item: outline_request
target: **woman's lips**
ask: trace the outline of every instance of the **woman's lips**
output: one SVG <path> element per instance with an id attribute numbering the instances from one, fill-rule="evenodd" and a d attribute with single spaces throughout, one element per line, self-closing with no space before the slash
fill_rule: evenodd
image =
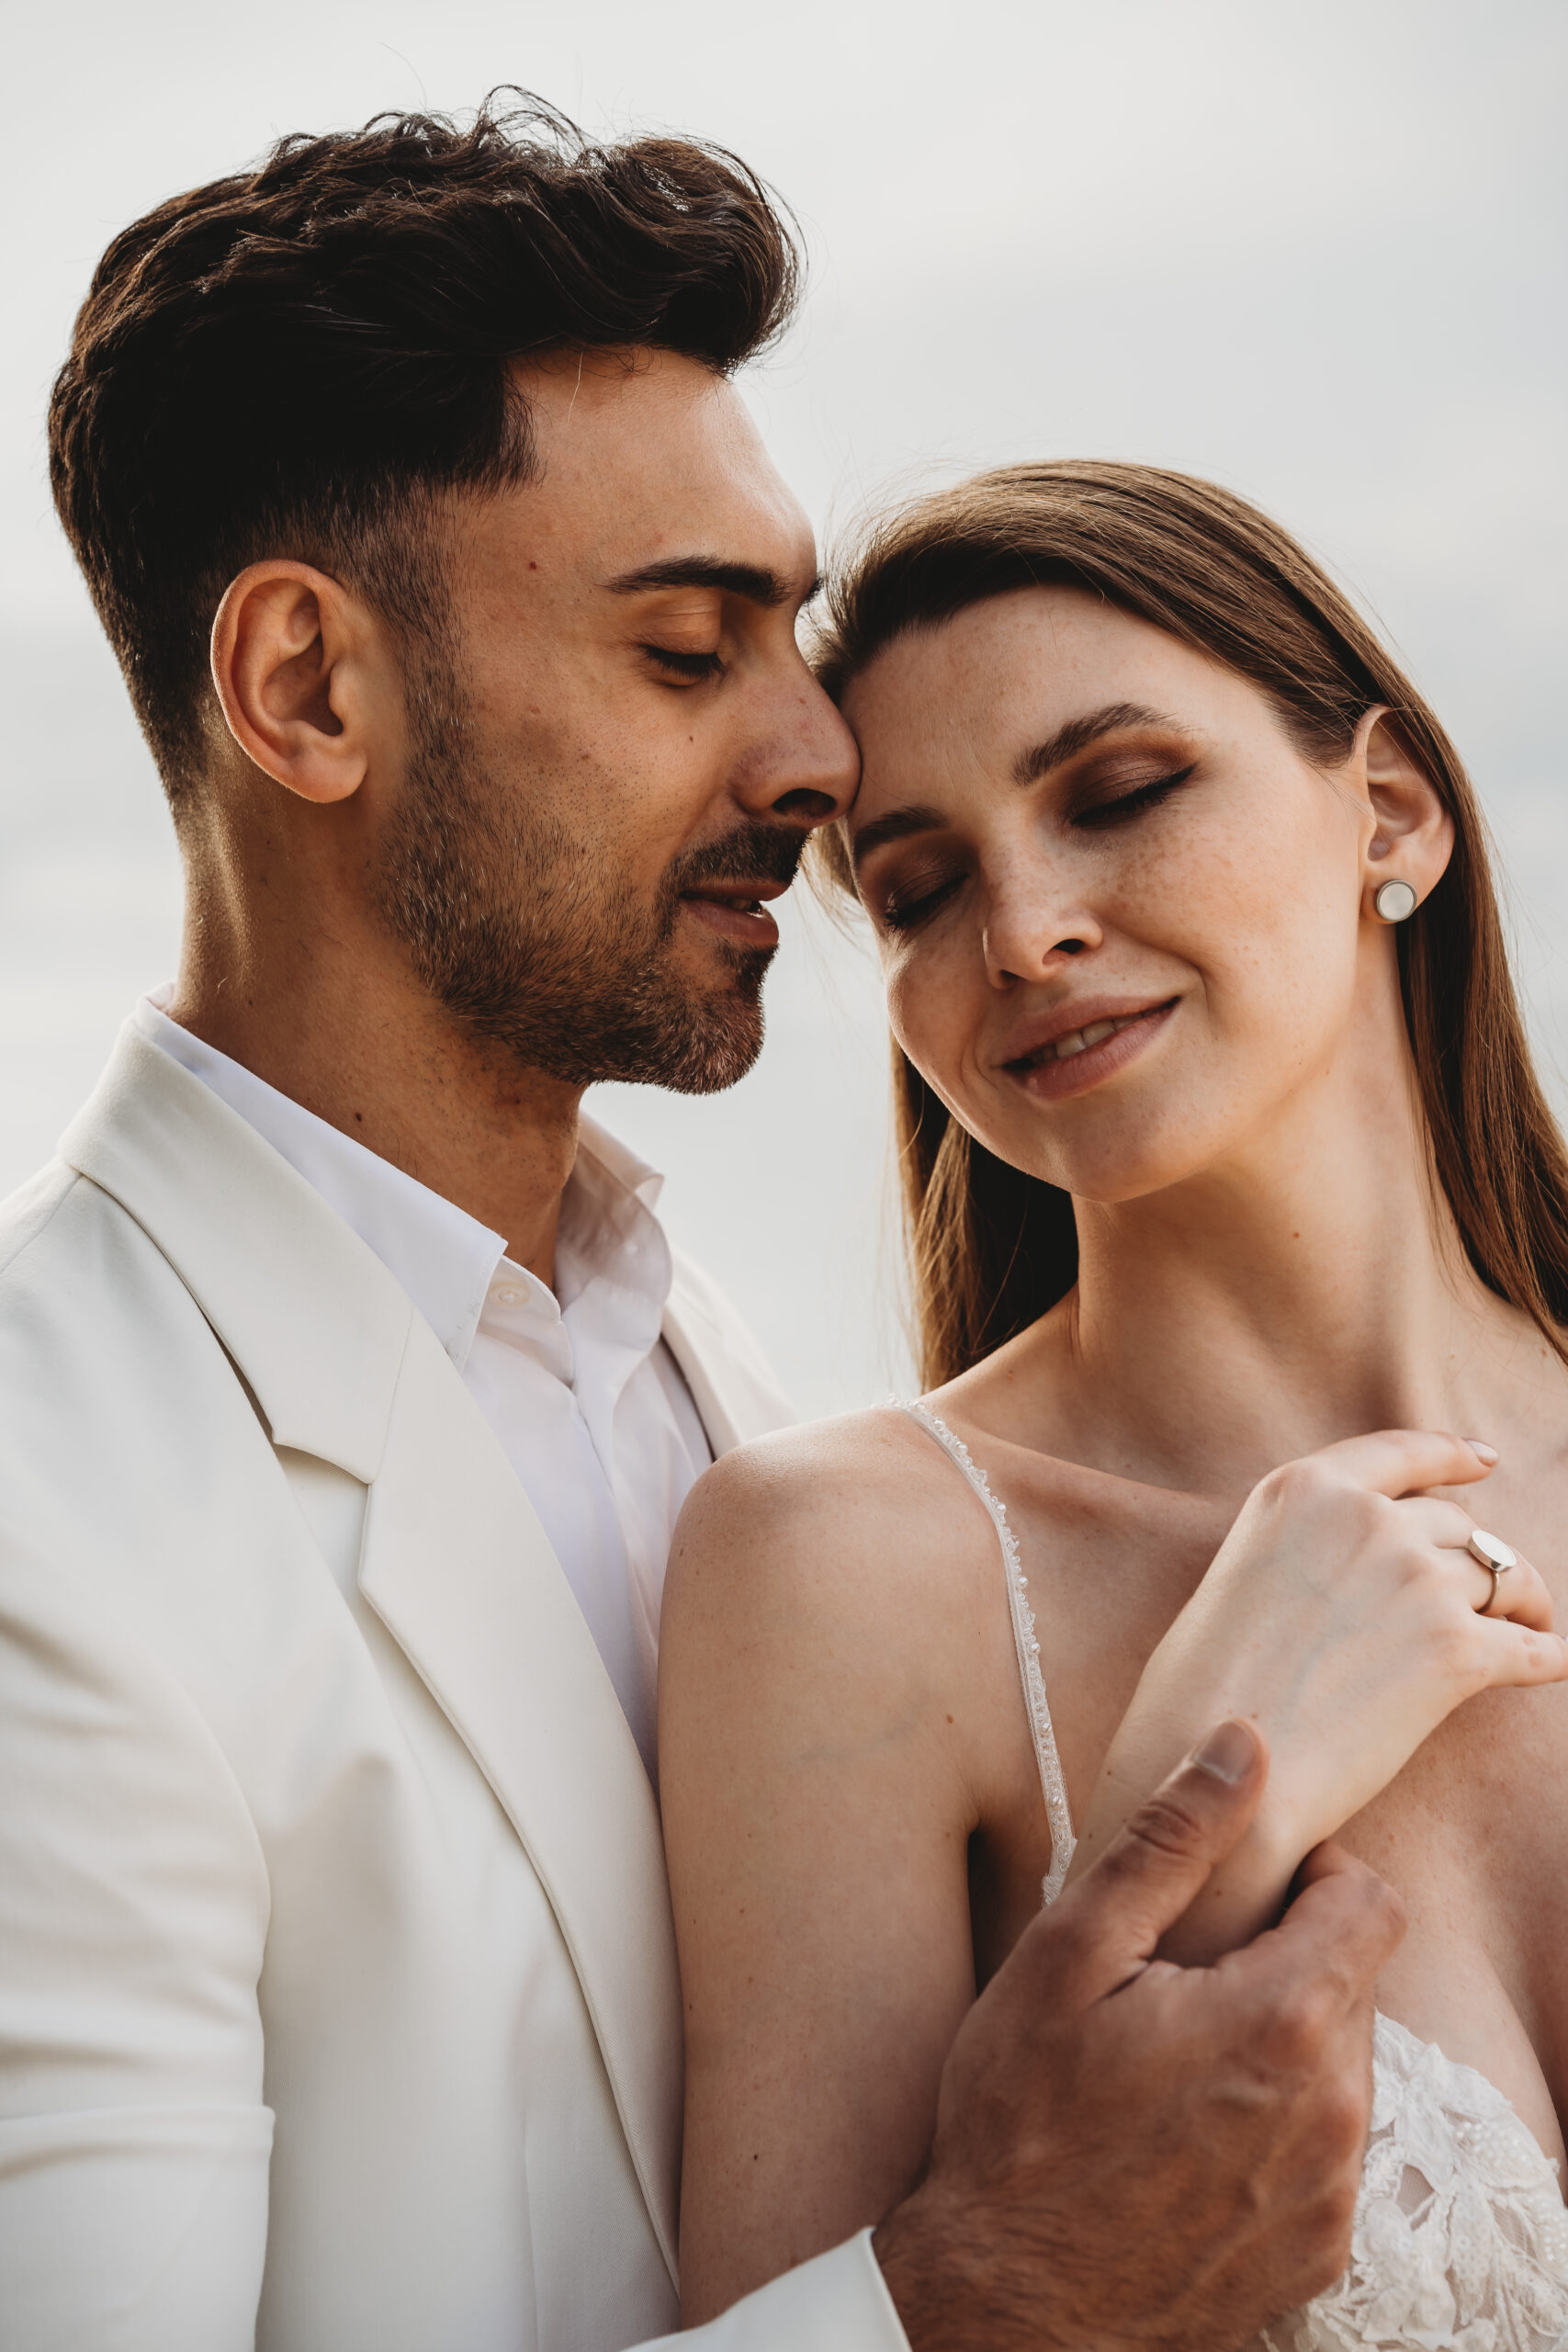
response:
<path id="1" fill-rule="evenodd" d="M 1173 999 L 1134 1013 L 1094 1021 L 1004 1065 L 1010 1075 L 1037 1100 L 1057 1101 L 1084 1092 L 1126 1066 L 1145 1048 L 1175 1011 L 1177 1000 Z"/>

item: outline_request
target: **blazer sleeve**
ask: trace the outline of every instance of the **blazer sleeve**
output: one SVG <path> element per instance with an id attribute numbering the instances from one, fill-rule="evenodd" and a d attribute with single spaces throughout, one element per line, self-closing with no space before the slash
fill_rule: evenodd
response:
<path id="1" fill-rule="evenodd" d="M 800 2265 L 750 2295 L 703 2327 L 636 2348 L 637 2352 L 801 2352 L 808 2346 L 811 2352 L 909 2352 L 908 2343 L 874 2254 L 869 2228 L 836 2249 Z"/>
<path id="2" fill-rule="evenodd" d="M 272 2117 L 262 2098 L 263 2039 L 255 1993 L 268 1917 L 267 1875 L 249 1814 L 225 1759 L 190 1697 L 90 1591 L 5 1524 L 0 1498 L 0 2341 L 13 2352 L 242 2352 L 254 2345 L 265 2243 Z"/>

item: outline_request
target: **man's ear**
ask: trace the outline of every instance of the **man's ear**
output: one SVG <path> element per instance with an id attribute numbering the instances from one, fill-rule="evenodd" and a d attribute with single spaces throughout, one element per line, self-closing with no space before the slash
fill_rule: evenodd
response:
<path id="1" fill-rule="evenodd" d="M 1366 713 L 1358 729 L 1350 766 L 1353 777 L 1365 792 L 1375 823 L 1363 857 L 1364 910 L 1371 916 L 1376 890 L 1394 878 L 1409 883 L 1423 902 L 1445 872 L 1454 843 L 1453 820 L 1430 779 L 1405 745 L 1391 713 L 1382 707 Z"/>
<path id="2" fill-rule="evenodd" d="M 309 565 L 276 560 L 249 566 L 230 583 L 214 619 L 210 643 L 211 673 L 224 718 L 236 743 L 248 759 L 287 789 L 313 803 L 327 804 L 350 797 L 365 778 L 369 752 L 365 718 L 368 616 L 339 583 Z"/>

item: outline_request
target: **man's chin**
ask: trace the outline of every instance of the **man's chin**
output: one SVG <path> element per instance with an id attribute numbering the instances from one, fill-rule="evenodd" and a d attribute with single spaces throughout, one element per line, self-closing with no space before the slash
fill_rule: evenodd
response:
<path id="1" fill-rule="evenodd" d="M 761 993 L 762 978 L 772 950 L 756 957 L 761 967 L 746 980 L 691 1009 L 680 1028 L 649 1054 L 647 1069 L 630 1081 L 650 1083 L 674 1092 L 704 1095 L 728 1091 L 750 1072 L 760 1056 L 765 1032 Z"/>
<path id="2" fill-rule="evenodd" d="M 519 1065 L 580 1089 L 604 1083 L 647 1085 L 694 1095 L 723 1091 L 742 1079 L 756 1063 L 763 1041 L 762 984 L 774 950 L 719 947 L 719 970 L 711 953 L 700 973 L 669 956 L 636 970 L 598 973 L 592 991 L 574 987 L 564 965 L 551 988 L 542 988 L 536 975 L 525 985 L 508 974 L 505 989 L 469 987 L 446 1001 L 479 1031 L 510 1052 Z"/>

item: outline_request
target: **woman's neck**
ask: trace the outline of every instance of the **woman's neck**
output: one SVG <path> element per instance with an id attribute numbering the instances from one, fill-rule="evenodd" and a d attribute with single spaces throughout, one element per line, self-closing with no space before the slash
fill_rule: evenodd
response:
<path id="1" fill-rule="evenodd" d="M 1072 1429 L 1074 1455 L 1155 1484 L 1214 1493 L 1242 1493 L 1270 1467 L 1344 1436 L 1384 1426 L 1447 1427 L 1481 1437 L 1516 1387 L 1521 1406 L 1542 1386 L 1543 1353 L 1526 1319 L 1488 1293 L 1471 1270 L 1447 1205 L 1431 1178 L 1412 1069 L 1371 1106 L 1357 1088 L 1297 1102 L 1292 1115 L 1217 1168 L 1150 1197 L 1112 1206 L 1079 1203 L 1080 1275 L 1077 1295 L 1054 1323 L 1047 1345 L 1071 1352 L 1074 1377 L 1052 1387 Z"/>

